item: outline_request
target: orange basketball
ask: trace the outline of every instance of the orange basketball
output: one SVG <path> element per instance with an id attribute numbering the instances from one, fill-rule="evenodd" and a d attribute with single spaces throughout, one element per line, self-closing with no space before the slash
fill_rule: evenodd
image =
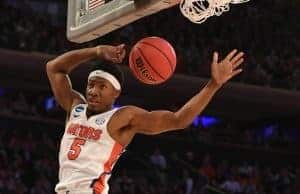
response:
<path id="1" fill-rule="evenodd" d="M 137 79 L 147 84 L 159 84 L 165 81 L 171 77 L 175 70 L 176 66 L 176 54 L 171 44 L 165 40 L 161 38 L 157 37 L 148 37 L 141 40 L 135 44 L 131 51 L 129 55 L 129 62 L 130 68 Z"/>

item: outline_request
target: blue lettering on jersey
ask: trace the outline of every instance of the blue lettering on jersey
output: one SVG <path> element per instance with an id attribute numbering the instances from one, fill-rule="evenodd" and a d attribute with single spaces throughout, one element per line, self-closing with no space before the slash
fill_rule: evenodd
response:
<path id="1" fill-rule="evenodd" d="M 103 118 L 97 118 L 95 121 L 96 124 L 98 125 L 102 125 L 105 121 L 105 119 Z"/>
<path id="2" fill-rule="evenodd" d="M 78 113 L 83 111 L 84 109 L 84 107 L 83 106 L 79 106 L 75 108 L 75 112 L 79 112 Z"/>

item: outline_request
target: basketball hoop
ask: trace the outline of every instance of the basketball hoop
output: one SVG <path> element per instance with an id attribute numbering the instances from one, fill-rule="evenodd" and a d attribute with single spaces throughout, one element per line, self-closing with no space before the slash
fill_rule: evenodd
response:
<path id="1" fill-rule="evenodd" d="M 249 1 L 251 0 L 181 0 L 180 5 L 180 9 L 183 15 L 188 18 L 191 22 L 199 24 L 203 23 L 208 18 L 214 15 L 219 16 L 224 12 L 229 11 L 229 4 L 237 4 L 244 3 Z"/>

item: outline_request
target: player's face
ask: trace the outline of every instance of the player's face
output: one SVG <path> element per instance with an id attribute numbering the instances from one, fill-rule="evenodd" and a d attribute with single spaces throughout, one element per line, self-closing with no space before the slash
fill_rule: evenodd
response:
<path id="1" fill-rule="evenodd" d="M 86 96 L 88 107 L 89 110 L 93 112 L 100 112 L 107 111 L 107 109 L 111 108 L 111 107 L 115 100 L 119 95 L 119 91 L 118 91 L 114 88 L 110 82 L 105 79 L 96 77 L 92 77 L 88 82 L 86 90 Z"/>

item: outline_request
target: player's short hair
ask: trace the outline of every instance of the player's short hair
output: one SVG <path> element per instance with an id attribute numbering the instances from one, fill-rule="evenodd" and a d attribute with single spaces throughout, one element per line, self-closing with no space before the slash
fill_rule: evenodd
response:
<path id="1" fill-rule="evenodd" d="M 116 78 L 119 82 L 121 86 L 122 89 L 124 85 L 124 74 L 119 65 L 114 64 L 110 63 L 97 63 L 93 65 L 92 70 L 93 71 L 97 70 L 101 70 L 109 73 L 116 77 Z"/>

